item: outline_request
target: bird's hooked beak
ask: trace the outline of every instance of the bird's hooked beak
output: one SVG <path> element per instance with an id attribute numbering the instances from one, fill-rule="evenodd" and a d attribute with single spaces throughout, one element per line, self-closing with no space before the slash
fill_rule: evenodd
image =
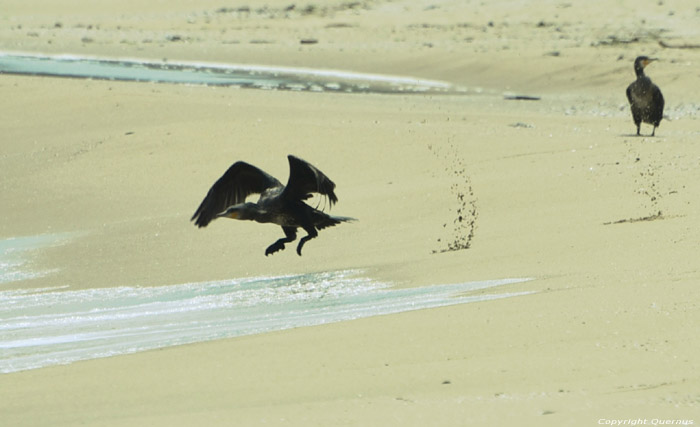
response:
<path id="1" fill-rule="evenodd" d="M 646 58 L 642 63 L 643 66 L 645 67 L 650 64 L 650 63 L 654 61 L 658 61 L 658 58 Z"/>
<path id="2" fill-rule="evenodd" d="M 240 213 L 238 209 L 230 208 L 225 211 L 217 215 L 217 217 L 222 217 L 234 219 L 239 219 Z"/>

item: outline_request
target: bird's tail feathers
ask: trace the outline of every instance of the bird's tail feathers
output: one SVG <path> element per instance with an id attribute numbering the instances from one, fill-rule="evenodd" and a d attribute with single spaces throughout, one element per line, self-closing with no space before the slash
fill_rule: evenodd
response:
<path id="1" fill-rule="evenodd" d="M 350 222 L 357 221 L 356 218 L 340 216 L 334 216 L 323 214 L 325 216 L 321 220 L 316 223 L 316 228 L 320 230 L 327 227 L 331 227 L 341 223 L 342 222 Z"/>

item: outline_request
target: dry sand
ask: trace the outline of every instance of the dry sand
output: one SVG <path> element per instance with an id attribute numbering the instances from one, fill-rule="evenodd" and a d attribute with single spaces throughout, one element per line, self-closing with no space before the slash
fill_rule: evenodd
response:
<path id="1" fill-rule="evenodd" d="M 249 276 L 356 268 L 401 287 L 511 277 L 531 277 L 537 280 L 510 286 L 513 291 L 536 291 L 529 296 L 428 310 L 178 347 L 0 376 L 0 424 L 9 426 L 370 425 L 597 425 L 604 419 L 700 420 L 699 258 L 700 240 L 699 49 L 661 48 L 659 41 L 675 46 L 700 44 L 700 13 L 696 1 L 540 2 L 381 1 L 297 3 L 279 0 L 239 2 L 5 1 L 0 12 L 0 50 L 331 68 L 443 80 L 470 89 L 467 95 L 450 96 L 325 94 L 9 76 L 0 76 L 2 130 L 0 238 L 72 231 L 69 242 L 34 253 L 34 266 L 58 271 L 43 278 L 14 283 L 13 287 L 159 285 Z M 275 227 L 223 220 L 199 231 L 187 221 L 211 183 L 234 161 L 242 158 L 285 180 L 288 152 L 308 159 L 335 180 L 340 201 L 332 213 L 360 218 L 359 222 L 322 231 L 299 258 L 291 249 L 266 258 L 262 252 L 280 233 Z M 666 95 L 666 116 L 654 138 L 636 137 L 623 90 L 633 79 L 632 60 L 641 53 L 661 58 L 646 70 Z M 540 101 L 505 101 L 504 92 L 540 96 Z M 467 250 L 440 252 L 454 242 L 470 242 Z"/>

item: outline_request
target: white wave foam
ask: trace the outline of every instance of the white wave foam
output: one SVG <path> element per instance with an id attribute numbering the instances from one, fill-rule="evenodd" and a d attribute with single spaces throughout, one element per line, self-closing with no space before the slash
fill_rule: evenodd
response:
<path id="1" fill-rule="evenodd" d="M 156 287 L 125 287 L 68 291 L 48 289 L 33 291 L 0 291 L 0 372 L 5 373 L 175 345 L 327 323 L 385 314 L 521 295 L 527 292 L 464 296 L 464 292 L 521 282 L 529 279 L 508 279 L 404 289 L 391 289 L 388 284 L 362 277 L 358 271 L 341 271 L 299 275 L 249 278 Z"/>

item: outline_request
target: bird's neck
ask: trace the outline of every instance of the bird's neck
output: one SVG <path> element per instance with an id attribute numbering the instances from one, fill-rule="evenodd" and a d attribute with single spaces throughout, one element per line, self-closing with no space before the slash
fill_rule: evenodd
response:
<path id="1" fill-rule="evenodd" d="M 240 220 L 256 220 L 260 216 L 262 212 L 260 208 L 254 203 L 248 202 L 241 204 L 238 210 L 239 213 L 237 219 Z"/>
<path id="2" fill-rule="evenodd" d="M 258 205 L 254 203 L 246 203 L 246 215 L 239 219 L 250 220 L 255 221 L 261 223 L 266 223 L 271 222 L 270 213 L 265 208 Z"/>
<path id="3" fill-rule="evenodd" d="M 635 66 L 635 72 L 637 79 L 641 79 L 645 77 L 644 70 L 643 66 L 639 65 L 640 66 Z"/>

